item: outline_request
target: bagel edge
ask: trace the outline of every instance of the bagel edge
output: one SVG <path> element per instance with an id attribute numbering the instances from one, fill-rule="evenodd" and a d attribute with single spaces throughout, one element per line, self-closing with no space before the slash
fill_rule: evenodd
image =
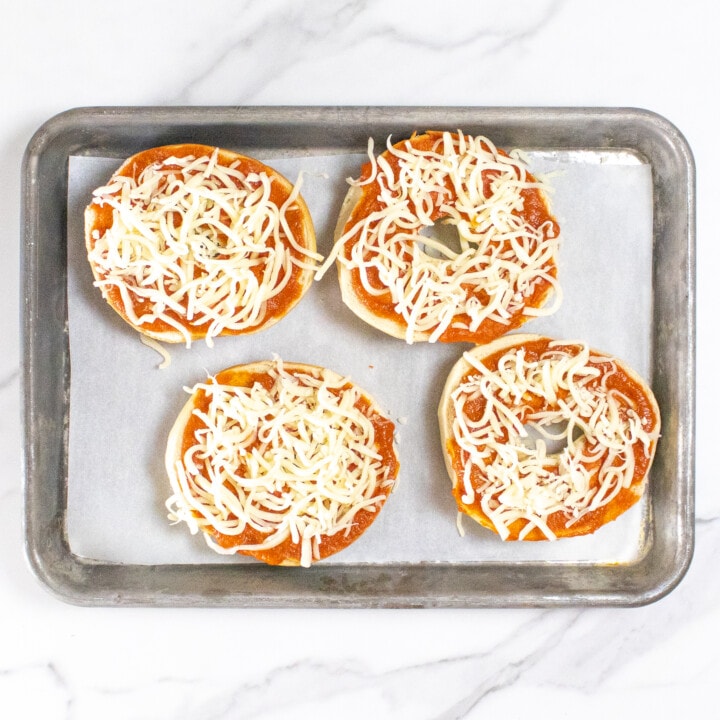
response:
<path id="1" fill-rule="evenodd" d="M 464 513 L 483 527 L 497 534 L 494 524 L 478 507 L 464 504 L 456 494 L 460 480 L 453 466 L 453 459 L 450 449 L 450 441 L 454 438 L 453 429 L 454 412 L 451 395 L 465 375 L 473 369 L 463 355 L 455 364 L 448 375 L 442 392 L 438 408 L 439 433 L 445 465 L 452 484 L 452 490 L 460 513 Z M 612 502 L 602 508 L 602 520 L 596 528 L 588 532 L 581 533 L 573 532 L 572 527 L 556 532 L 557 537 L 573 537 L 594 532 L 601 527 L 617 519 L 642 497 L 648 484 L 650 471 L 659 440 L 654 440 L 647 471 L 640 481 L 633 483 L 628 489 L 636 497 L 630 505 L 617 507 Z M 478 346 L 467 351 L 481 361 L 485 358 L 510 348 L 550 338 L 539 334 L 511 333 L 484 345 Z M 649 385 L 634 369 L 618 358 L 605 353 L 596 353 L 614 361 L 630 379 L 638 385 L 651 407 L 657 430 L 658 439 L 661 426 L 661 414 L 656 398 Z M 535 536 L 526 540 L 541 540 L 546 539 Z M 573 344 L 573 341 L 559 341 L 564 344 Z M 598 352 L 591 348 L 591 353 Z"/>
<path id="2" fill-rule="evenodd" d="M 269 176 L 279 183 L 289 195 L 294 186 L 287 178 L 270 166 L 249 156 L 218 147 L 191 143 L 182 143 L 151 148 L 136 153 L 128 158 L 114 171 L 106 184 L 111 183 L 114 178 L 132 167 L 142 155 L 158 152 L 162 153 L 161 157 L 180 156 L 190 154 L 188 149 L 199 150 L 210 156 L 217 148 L 219 158 L 224 166 L 236 161 L 249 161 L 262 164 Z M 143 335 L 165 343 L 183 343 L 188 340 L 183 333 L 176 329 L 156 330 L 133 323 L 127 315 L 122 302 L 116 302 L 108 294 L 106 287 L 100 286 L 102 296 L 114 311 L 129 325 Z M 269 328 L 288 314 L 302 298 L 312 284 L 314 277 L 314 270 L 300 269 L 299 279 L 300 289 L 297 297 L 289 303 L 283 312 L 262 322 L 258 326 L 239 332 L 224 329 L 218 336 L 249 334 Z M 302 195 L 298 194 L 295 201 L 303 219 L 303 237 L 299 239 L 299 243 L 312 253 L 317 251 L 314 225 L 310 211 Z M 99 217 L 99 206 L 91 201 L 84 211 L 85 243 L 87 254 L 91 252 L 94 242 L 92 235 Z M 192 341 L 205 338 L 207 333 L 204 329 L 184 323 L 189 336 Z M 89 261 L 95 281 L 101 281 L 102 277 L 93 262 Z M 155 160 L 151 159 L 141 167 L 144 168 Z"/>

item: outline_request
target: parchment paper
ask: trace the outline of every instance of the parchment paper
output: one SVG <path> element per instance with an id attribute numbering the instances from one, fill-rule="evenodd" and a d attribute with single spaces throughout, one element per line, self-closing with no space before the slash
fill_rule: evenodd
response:
<path id="1" fill-rule="evenodd" d="M 170 490 L 164 468 L 166 436 L 187 395 L 184 389 L 228 366 L 272 357 L 326 366 L 349 377 L 376 398 L 397 424 L 401 467 L 398 486 L 371 528 L 350 548 L 324 562 L 404 563 L 541 560 L 552 562 L 630 562 L 647 550 L 648 502 L 643 502 L 592 536 L 541 543 L 507 543 L 465 518 L 463 538 L 456 527 L 457 514 L 441 452 L 436 412 L 446 375 L 468 345 L 408 344 L 366 326 L 342 304 L 334 268 L 319 281 L 288 316 L 266 332 L 235 338 L 217 338 L 213 349 L 200 340 L 191 347 L 167 346 L 173 359 L 169 369 L 157 370 L 161 357 L 110 309 L 93 283 L 84 248 L 83 213 L 94 188 L 104 184 L 120 163 L 117 159 L 72 157 L 69 166 L 68 227 L 68 302 L 71 366 L 67 532 L 72 552 L 99 561 L 151 564 L 255 561 L 214 554 L 199 535 L 191 536 L 184 524 L 170 526 L 164 504 Z M 617 355 L 647 378 L 650 366 L 652 299 L 652 187 L 650 167 L 629 153 L 575 151 L 562 153 L 528 152 L 531 166 L 536 173 L 551 173 L 553 210 L 563 229 L 558 268 L 564 298 L 557 314 L 528 321 L 521 331 L 547 334 L 560 339 L 584 340 L 596 349 Z M 320 252 L 329 253 L 338 210 L 347 189 L 346 177 L 357 177 L 365 155 L 273 158 L 269 163 L 293 181 L 303 171 L 303 194 L 314 218 Z"/>

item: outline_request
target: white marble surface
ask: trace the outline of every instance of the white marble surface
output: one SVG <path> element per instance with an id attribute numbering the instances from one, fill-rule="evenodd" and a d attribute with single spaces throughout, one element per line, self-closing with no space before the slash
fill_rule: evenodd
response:
<path id="1" fill-rule="evenodd" d="M 716 407 L 720 401 L 710 331 L 717 321 L 719 257 L 715 207 L 720 190 L 715 88 L 720 61 L 715 5 L 708 0 L 582 3 L 537 1 L 424 2 L 259 0 L 194 3 L 187 0 L 109 3 L 94 0 L 3 2 L 3 37 L 0 47 L 0 251 L 0 528 L 0 703 L 28 718 L 129 720 L 363 717 L 404 719 L 508 717 L 601 718 L 614 714 L 663 718 L 696 713 L 716 705 L 720 626 L 720 578 L 715 565 L 720 546 L 720 485 L 711 455 L 717 432 Z M 77 105 L 274 104 L 577 105 L 646 107 L 667 117 L 685 133 L 697 161 L 698 207 L 696 551 L 691 568 L 678 588 L 657 603 L 638 609 L 303 611 L 78 608 L 56 600 L 32 577 L 23 554 L 20 389 L 18 242 L 21 153 L 35 129 L 55 113 Z"/>

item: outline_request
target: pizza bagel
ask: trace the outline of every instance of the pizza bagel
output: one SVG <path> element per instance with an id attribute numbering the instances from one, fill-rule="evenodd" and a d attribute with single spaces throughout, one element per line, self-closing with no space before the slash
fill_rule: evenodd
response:
<path id="1" fill-rule="evenodd" d="M 412 342 L 488 342 L 520 326 L 531 317 L 553 312 L 562 298 L 557 280 L 556 253 L 559 242 L 559 226 L 549 209 L 544 184 L 532 175 L 518 152 L 507 153 L 495 147 L 488 138 L 448 132 L 430 131 L 392 145 L 388 137 L 387 148 L 375 158 L 370 141 L 369 158 L 358 180 L 349 180 L 350 186 L 338 217 L 333 252 L 317 275 L 324 273 L 333 258 L 336 262 L 343 301 L 359 318 L 388 334 Z M 435 223 L 455 227 L 458 247 L 431 236 Z M 551 308 L 545 305 L 554 296 Z"/>
<path id="2" fill-rule="evenodd" d="M 545 540 L 589 534 L 621 515 L 640 499 L 646 486 L 660 432 L 660 410 L 651 389 L 638 374 L 619 359 L 593 350 L 583 343 L 559 341 L 538 335 L 512 334 L 466 352 L 449 373 L 439 407 L 440 433 L 445 459 L 458 509 L 505 540 Z"/>
<path id="3" fill-rule="evenodd" d="M 165 465 L 173 492 L 167 503 L 171 521 L 185 522 L 193 534 L 201 530 L 209 546 L 218 553 L 245 554 L 271 565 L 308 566 L 347 547 L 361 536 L 378 515 L 393 487 L 400 467 L 394 443 L 394 424 L 364 390 L 329 369 L 286 361 L 276 360 L 231 367 L 194 386 L 168 437 Z"/>
<path id="4" fill-rule="evenodd" d="M 95 284 L 112 308 L 134 328 L 153 340 L 190 345 L 193 340 L 204 338 L 211 346 L 214 336 L 247 334 L 265 329 L 286 315 L 311 285 L 318 259 L 313 222 L 299 189 L 277 171 L 255 159 L 228 150 L 197 144 L 177 144 L 147 149 L 127 159 L 103 187 L 96 189 L 85 213 L 85 242 Z"/>

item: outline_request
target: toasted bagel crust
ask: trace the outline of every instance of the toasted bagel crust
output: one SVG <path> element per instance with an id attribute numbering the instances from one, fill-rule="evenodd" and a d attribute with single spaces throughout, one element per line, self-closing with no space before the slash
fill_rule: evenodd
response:
<path id="1" fill-rule="evenodd" d="M 589 534 L 620 516 L 643 496 L 660 431 L 660 410 L 650 387 L 633 369 L 616 358 L 589 349 L 587 363 L 577 365 L 586 380 L 571 389 L 555 386 L 548 392 L 548 386 L 512 386 L 513 364 L 546 363 L 548 372 L 554 362 L 573 362 L 587 346 L 572 342 L 558 342 L 538 335 L 512 334 L 465 353 L 447 376 L 438 410 L 440 433 L 445 462 L 459 511 L 508 540 L 543 540 Z M 542 416 L 550 427 L 557 422 L 580 423 L 584 428 L 581 437 L 565 437 L 566 447 L 557 453 L 547 453 L 544 461 L 536 464 L 535 490 L 516 472 L 500 485 L 495 445 L 511 466 L 529 468 L 530 452 L 524 449 L 522 435 L 503 419 L 513 417 L 517 427 L 526 428 Z M 535 514 L 529 496 L 542 486 L 554 488 L 556 508 L 546 516 Z M 624 446 L 613 456 L 604 446 L 604 435 L 616 414 L 626 425 L 635 422 L 633 431 L 620 430 L 613 439 L 623 438 Z M 574 404 L 573 392 L 589 405 L 593 401 L 598 418 L 584 417 L 579 422 L 576 413 L 566 409 Z M 604 462 L 625 479 L 609 489 L 603 485 Z M 603 427 L 603 406 L 611 393 L 613 410 L 607 413 L 608 420 Z M 490 397 L 502 407 L 501 413 L 489 406 L 485 398 Z M 503 500 L 524 489 L 524 499 Z M 495 430 L 490 429 L 487 412 L 496 417 Z M 503 515 L 508 503 L 518 512 Z M 472 454 L 472 442 L 485 454 Z M 583 470 L 574 475 L 566 469 L 570 467 Z M 573 382 L 570 370 L 562 379 Z M 541 396 L 556 393 L 555 401 Z M 535 364 L 535 372 L 540 373 L 541 364 Z M 586 481 L 590 492 L 581 488 Z M 611 498 L 601 503 L 601 495 Z"/>
<path id="2" fill-rule="evenodd" d="M 293 193 L 294 185 L 274 169 L 255 159 L 224 149 L 195 144 L 177 144 L 148 149 L 128 158 L 117 170 L 85 210 L 85 239 L 88 256 L 96 284 L 111 307 L 129 324 L 144 335 L 163 342 L 177 343 L 218 336 L 251 333 L 268 328 L 287 314 L 301 298 L 312 283 L 317 256 L 315 234 L 310 212 L 302 197 L 298 193 L 285 212 L 286 227 L 280 229 L 278 236 L 281 244 L 292 259 L 291 270 L 284 288 L 275 293 L 271 285 L 279 280 L 263 277 L 264 258 L 243 247 L 245 235 L 233 224 L 234 257 L 246 258 L 255 268 L 256 281 L 246 274 L 251 286 L 256 282 L 265 288 L 266 300 L 258 300 L 260 307 L 253 317 L 241 315 L 246 304 L 248 281 L 240 278 L 228 284 L 232 288 L 214 304 L 210 316 L 203 317 L 197 309 L 189 309 L 213 289 L 186 290 L 164 289 L 185 275 L 197 285 L 205 278 L 235 271 L 227 254 L 223 257 L 223 247 L 229 247 L 228 235 L 222 223 L 242 223 L 236 218 L 230 218 L 224 210 L 209 219 L 197 232 L 209 236 L 218 245 L 217 258 L 224 258 L 224 268 L 211 267 L 195 254 L 201 235 L 188 235 L 178 240 L 186 249 L 177 251 L 177 263 L 165 269 L 163 290 L 173 299 L 159 309 L 146 288 L 134 277 L 122 274 L 109 258 L 121 241 L 107 235 L 108 249 L 100 248 L 99 244 L 118 222 L 112 203 L 119 202 L 119 183 L 133 179 L 136 183 L 147 167 L 172 168 L 172 159 L 211 158 L 220 168 L 230 168 L 246 178 L 234 178 L 237 189 L 236 199 L 223 197 L 224 203 L 238 202 L 238 210 L 250 216 L 252 205 L 243 205 L 250 188 L 257 186 L 261 174 L 270 179 L 269 202 L 280 207 Z M 161 255 L 168 251 L 166 239 L 154 223 L 149 232 L 156 240 L 155 252 Z M 170 226 L 177 222 L 178 213 L 170 208 L 164 221 Z M 256 242 L 259 230 L 247 229 L 248 242 Z M 139 272 L 150 275 L 155 271 L 146 268 L 138 261 Z M 288 240 L 287 227 L 294 233 L 294 244 Z M 175 166 L 175 177 L 180 177 L 182 170 Z M 207 209 L 217 212 L 210 201 Z"/>
<path id="3" fill-rule="evenodd" d="M 369 395 L 346 379 L 327 369 L 306 364 L 264 361 L 227 368 L 205 383 L 196 386 L 169 433 L 165 462 L 174 494 L 167 503 L 173 519 L 185 521 L 194 532 L 201 530 L 216 552 L 248 555 L 271 565 L 305 566 L 337 553 L 358 539 L 376 518 L 393 487 L 400 466 L 393 440 L 394 426 Z M 218 436 L 212 409 L 214 387 L 231 398 L 224 421 L 224 429 Z M 209 463 L 224 470 L 211 471 L 202 459 L 210 446 L 217 448 Z M 334 402 L 343 403 L 336 419 L 329 409 Z M 334 428 L 324 435 L 325 420 Z M 228 470 L 227 457 L 237 457 Z M 282 436 L 272 439 L 280 426 Z M 245 434 L 254 427 L 253 436 Z"/>
<path id="4" fill-rule="evenodd" d="M 378 156 L 378 162 L 365 164 L 359 180 L 351 184 L 340 210 L 335 232 L 338 275 L 343 301 L 358 317 L 386 334 L 412 342 L 487 342 L 516 328 L 535 315 L 553 311 L 542 310 L 553 292 L 557 292 L 555 250 L 560 229 L 548 208 L 547 199 L 536 178 L 527 171 L 523 163 L 491 145 L 487 139 L 430 131 L 393 145 Z M 495 193 L 492 183 L 497 174 L 511 186 L 517 180 L 526 187 L 519 191 L 523 206 L 503 209 L 515 225 L 510 233 L 504 224 L 477 231 L 478 218 L 497 197 L 504 197 L 505 191 Z M 466 246 L 463 259 L 431 256 L 421 248 L 426 241 L 420 230 L 441 221 L 455 225 Z M 433 163 L 442 153 L 448 164 L 437 163 L 426 186 L 416 171 L 404 173 L 411 153 L 416 158 L 430 158 Z M 507 256 L 516 237 L 527 232 L 522 260 L 515 256 L 519 268 L 532 255 L 532 268 L 525 265 L 521 274 L 508 270 Z M 479 182 L 486 197 L 472 201 L 458 198 L 458 186 Z M 473 164 L 484 174 L 481 182 L 473 175 L 454 177 L 450 159 L 462 165 Z M 498 281 L 508 286 L 496 312 L 491 296 Z M 486 281 L 490 257 L 503 254 L 502 263 L 491 262 L 501 274 Z M 382 215 L 389 211 L 399 218 L 385 227 Z M 377 232 L 382 234 L 388 246 L 377 251 Z M 549 251 L 537 252 L 538 243 L 550 240 Z M 422 314 L 439 312 L 437 321 L 425 319 Z M 487 169 L 477 156 L 481 152 L 487 154 Z M 402 185 L 399 176 L 412 178 L 408 187 Z M 399 278 L 394 275 L 393 268 L 402 266 Z M 429 298 L 425 306 L 415 298 Z M 386 260 L 389 254 L 395 258 L 391 264 Z M 426 294 L 419 287 L 433 288 Z M 418 283 L 411 278 L 422 275 Z"/>

